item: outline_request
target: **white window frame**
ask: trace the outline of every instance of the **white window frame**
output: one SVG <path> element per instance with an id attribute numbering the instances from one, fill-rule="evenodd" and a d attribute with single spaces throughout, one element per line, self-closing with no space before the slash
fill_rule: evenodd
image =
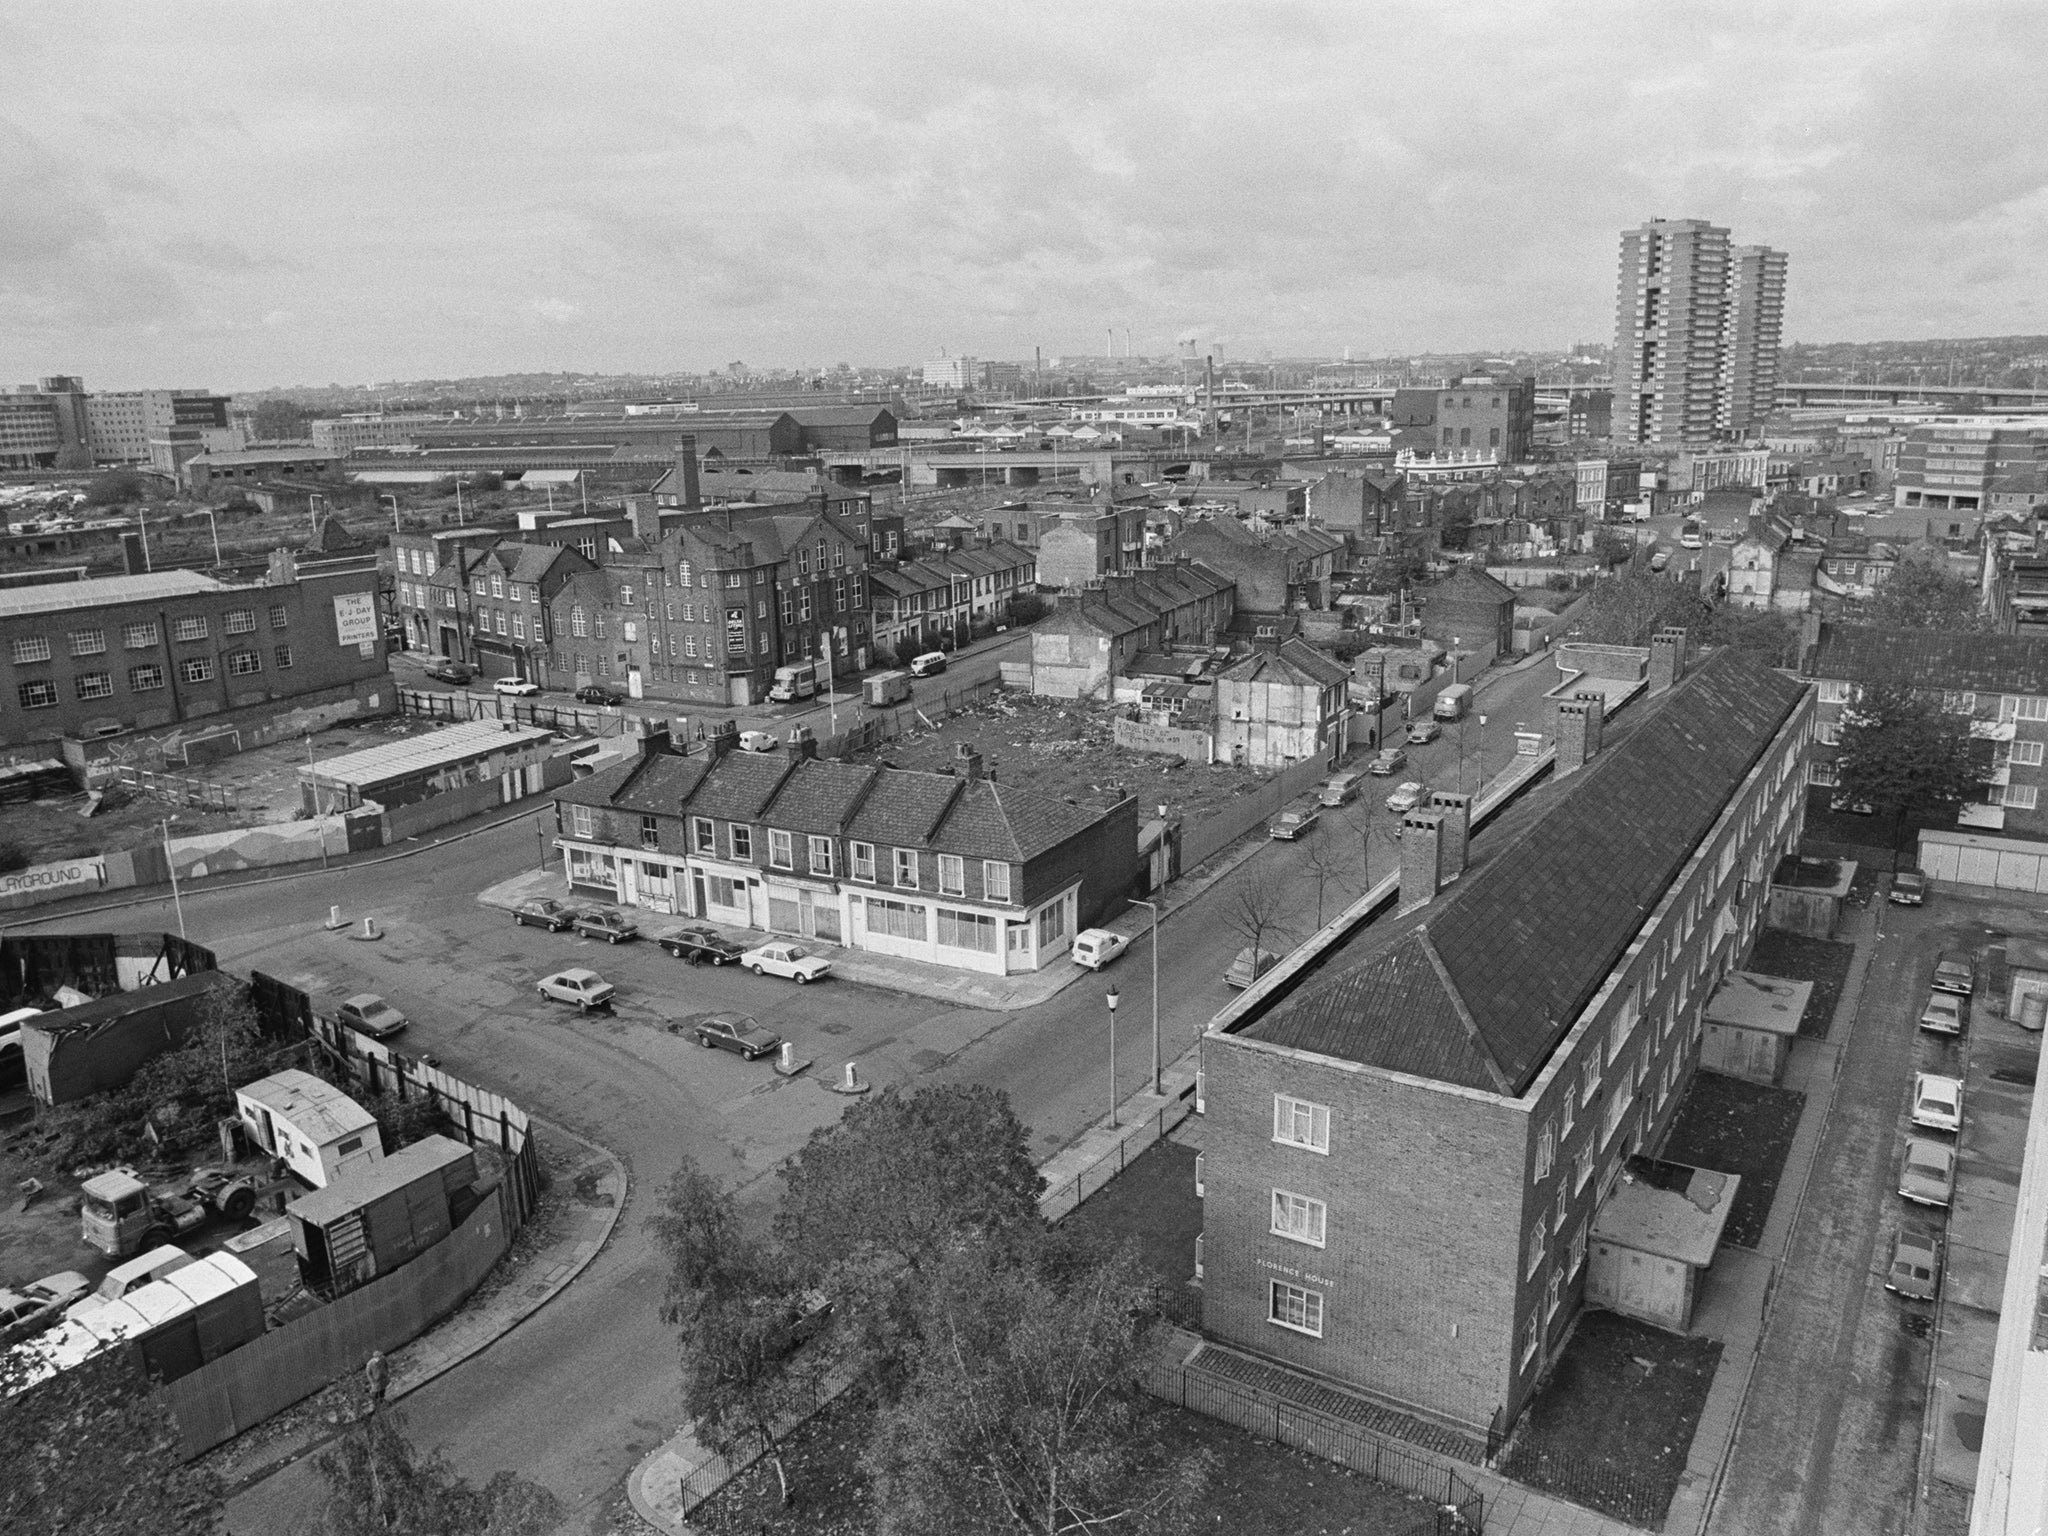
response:
<path id="1" fill-rule="evenodd" d="M 13 639 L 11 647 L 11 658 L 14 665 L 30 665 L 52 660 L 52 646 L 47 636 L 32 636 L 20 636 Z"/>
<path id="2" fill-rule="evenodd" d="M 691 819 L 690 846 L 692 853 L 715 856 L 716 847 L 715 824 L 711 818 L 694 815 Z"/>
<path id="3" fill-rule="evenodd" d="M 1275 1092 L 1272 1141 L 1327 1156 L 1329 1151 L 1330 1111 L 1327 1106 Z"/>
<path id="4" fill-rule="evenodd" d="M 1999 717 L 2001 721 L 2017 720 L 2038 721 L 2048 721 L 2048 697 L 2004 695 L 2001 699 Z"/>
<path id="5" fill-rule="evenodd" d="M 573 836 L 588 839 L 594 837 L 594 820 L 590 806 L 572 805 L 570 809 L 571 831 Z"/>
<path id="6" fill-rule="evenodd" d="M 1010 883 L 1010 865 L 1001 861 L 983 861 L 984 898 L 992 902 L 1007 902 L 1011 900 Z"/>
<path id="7" fill-rule="evenodd" d="M 793 835 L 788 830 L 771 828 L 768 832 L 769 863 L 772 868 L 794 871 Z"/>
<path id="8" fill-rule="evenodd" d="M 1324 1310 L 1323 1293 L 1280 1280 L 1270 1280 L 1268 1323 L 1315 1338 L 1322 1338 Z"/>
<path id="9" fill-rule="evenodd" d="M 958 855 L 942 854 L 937 855 L 939 893 L 946 896 L 965 897 L 965 860 Z"/>
<path id="10" fill-rule="evenodd" d="M 918 852 L 914 850 L 897 848 L 892 850 L 892 883 L 895 888 L 915 890 L 920 889 Z"/>
<path id="11" fill-rule="evenodd" d="M 734 862 L 752 863 L 752 837 L 750 824 L 733 823 L 728 826 L 728 848 L 730 857 Z"/>
<path id="12" fill-rule="evenodd" d="M 1548 1177 L 1554 1165 L 1556 1136 L 1553 1129 L 1547 1126 L 1539 1132 L 1536 1146 L 1534 1179 L 1538 1181 Z"/>
<path id="13" fill-rule="evenodd" d="M 106 630 L 100 626 L 71 631 L 68 636 L 70 654 L 74 657 L 104 654 L 107 649 Z"/>
<path id="14" fill-rule="evenodd" d="M 853 879 L 870 883 L 876 883 L 875 845 L 867 842 L 855 841 L 849 843 L 850 874 Z"/>
<path id="15" fill-rule="evenodd" d="M 1317 1248 L 1326 1246 L 1327 1222 L 1327 1207 L 1324 1201 L 1275 1187 L 1271 1192 L 1271 1235 Z"/>
<path id="16" fill-rule="evenodd" d="M 810 873 L 827 877 L 835 875 L 833 840 L 829 836 L 809 835 L 807 841 Z"/>
<path id="17" fill-rule="evenodd" d="M 1999 803 L 2006 808 L 2031 810 L 2037 808 L 2039 801 L 2039 786 L 2030 784 L 2026 785 L 2008 784 L 2001 788 Z"/>

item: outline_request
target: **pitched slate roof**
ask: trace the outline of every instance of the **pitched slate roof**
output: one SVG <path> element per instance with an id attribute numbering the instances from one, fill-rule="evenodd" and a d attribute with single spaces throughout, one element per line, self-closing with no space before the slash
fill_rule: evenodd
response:
<path id="1" fill-rule="evenodd" d="M 2048 695 L 2048 638 L 2029 634 L 1980 634 L 1822 623 L 1819 641 L 1803 670 L 1809 677 L 1874 686 L 1895 686 L 1915 689 L 1996 692 L 2035 696 Z"/>
<path id="2" fill-rule="evenodd" d="M 1290 637 L 1276 650 L 1260 650 L 1232 664 L 1219 675 L 1219 681 L 1276 683 L 1324 688 L 1348 681 L 1351 675 L 1348 669 L 1304 641 Z"/>
<path id="3" fill-rule="evenodd" d="M 1085 831 L 1100 819 L 1101 811 L 1070 804 L 1062 800 L 982 780 L 968 781 L 929 845 L 937 851 L 1023 863 Z"/>
<path id="4" fill-rule="evenodd" d="M 756 822 L 795 764 L 783 753 L 727 752 L 719 758 L 689 798 L 689 812 L 733 821 Z"/>
<path id="5" fill-rule="evenodd" d="M 1585 769 L 1551 787 L 1518 827 L 1495 829 L 1508 837 L 1445 893 L 1393 929 L 1388 946 L 1311 985 L 1242 1031 L 1252 1038 L 1488 1091 L 1519 1095 L 1533 1081 L 1734 792 L 1799 701 L 1807 685 L 1725 648 L 1708 660 Z"/>
<path id="6" fill-rule="evenodd" d="M 824 834 L 840 832 L 873 787 L 881 770 L 873 767 L 816 759 L 800 761 L 763 815 L 772 826 L 800 832 Z"/>
<path id="7" fill-rule="evenodd" d="M 864 841 L 912 848 L 927 846 L 966 781 L 955 777 L 930 773 L 893 771 L 883 773 L 848 825 L 846 835 Z"/>
<path id="8" fill-rule="evenodd" d="M 1427 590 L 1425 595 L 1430 602 L 1440 602 L 1446 599 L 1497 604 L 1514 602 L 1515 590 L 1485 572 L 1466 567 L 1461 568 Z"/>

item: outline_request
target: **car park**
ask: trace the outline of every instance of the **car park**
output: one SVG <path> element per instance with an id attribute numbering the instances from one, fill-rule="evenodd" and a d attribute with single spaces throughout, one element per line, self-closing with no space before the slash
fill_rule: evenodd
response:
<path id="1" fill-rule="evenodd" d="M 1426 800 L 1430 792 L 1429 786 L 1417 781 L 1409 781 L 1401 784 L 1386 800 L 1387 807 L 1391 812 L 1402 813 L 1415 808 Z"/>
<path id="2" fill-rule="evenodd" d="M 1916 1136 L 1907 1138 L 1899 1193 L 1905 1198 L 1916 1203 L 1947 1208 L 1953 1198 L 1956 1170 L 1956 1152 L 1954 1146 L 1929 1138 Z"/>
<path id="3" fill-rule="evenodd" d="M 352 996 L 343 1002 L 338 1011 L 339 1020 L 343 1025 L 377 1039 L 382 1039 L 407 1029 L 410 1020 L 378 994 L 364 993 Z"/>
<path id="4" fill-rule="evenodd" d="M 692 964 L 708 963 L 718 966 L 738 961 L 745 954 L 745 946 L 713 928 L 703 925 L 689 925 L 663 935 L 656 942 L 669 953 Z"/>
<path id="5" fill-rule="evenodd" d="M 614 911 L 598 910 L 579 913 L 572 925 L 577 933 L 586 937 L 603 940 L 609 944 L 615 944 L 633 939 L 639 931 L 636 925 Z"/>
<path id="6" fill-rule="evenodd" d="M 1974 968 L 1970 957 L 1962 951 L 1943 951 L 1938 958 L 1933 975 L 1932 985 L 1936 989 L 1968 996 L 1974 992 Z"/>
<path id="7" fill-rule="evenodd" d="M 520 904 L 512 913 L 516 925 L 537 926 L 553 931 L 562 931 L 572 927 L 581 913 L 549 898 L 535 898 Z"/>
<path id="8" fill-rule="evenodd" d="M 1955 1035 L 1962 1033 L 1964 1000 L 1951 993 L 1931 990 L 1919 1021 L 1920 1028 L 1936 1034 Z"/>
<path id="9" fill-rule="evenodd" d="M 1927 891 L 1927 878 L 1920 870 L 1907 868 L 1894 871 L 1886 898 L 1893 904 L 1917 906 L 1923 904 Z"/>
<path id="10" fill-rule="evenodd" d="M 824 977 L 830 971 L 830 962 L 809 952 L 799 945 L 786 942 L 772 942 L 744 952 L 740 963 L 757 975 L 774 975 L 795 980 L 799 985 Z"/>
<path id="11" fill-rule="evenodd" d="M 66 1270 L 23 1285 L 19 1290 L 0 1288 L 0 1345 L 11 1344 L 40 1332 L 60 1319 L 68 1308 L 88 1294 L 93 1283 L 81 1273 Z"/>
<path id="12" fill-rule="evenodd" d="M 439 657 L 427 663 L 423 670 L 427 677 L 457 685 L 467 685 L 473 680 L 474 674 L 468 664 L 453 658 Z"/>
<path id="13" fill-rule="evenodd" d="M 537 985 L 541 997 L 574 1004 L 586 1012 L 593 1008 L 611 1006 L 615 997 L 615 988 L 593 971 L 581 967 L 567 969 L 542 978 Z"/>
<path id="14" fill-rule="evenodd" d="M 1409 726 L 1405 739 L 1409 745 L 1426 745 L 1438 739 L 1442 733 L 1441 725 L 1433 719 L 1424 719 L 1415 722 Z"/>
<path id="15" fill-rule="evenodd" d="M 527 679 L 518 677 L 503 677 L 495 680 L 492 685 L 494 692 L 503 695 L 518 697 L 527 697 L 538 695 L 541 691 L 538 685 Z"/>
<path id="16" fill-rule="evenodd" d="M 1100 970 L 1128 948 L 1131 942 L 1129 937 L 1102 928 L 1089 928 L 1077 935 L 1070 950 L 1070 957 L 1078 964 L 1092 970 Z"/>
<path id="17" fill-rule="evenodd" d="M 777 750 L 779 743 L 772 732 L 748 730 L 740 733 L 738 743 L 742 750 L 755 753 L 768 753 Z"/>
<path id="18" fill-rule="evenodd" d="M 1224 979 L 1227 986 L 1239 990 L 1247 989 L 1278 963 L 1280 958 L 1277 954 L 1260 948 L 1247 947 L 1239 951 L 1226 971 Z"/>
<path id="19" fill-rule="evenodd" d="M 1938 1292 L 1941 1280 L 1944 1244 L 1940 1233 L 1918 1229 L 1909 1225 L 1899 1232 L 1885 1282 L 1886 1290 L 1914 1299 L 1933 1300 Z"/>
<path id="20" fill-rule="evenodd" d="M 1390 777 L 1407 767 L 1407 754 L 1398 748 L 1382 748 L 1368 767 L 1368 772 L 1375 776 Z"/>
<path id="21" fill-rule="evenodd" d="M 1268 834 L 1270 839 L 1293 841 L 1312 831 L 1320 819 L 1318 809 L 1286 811 L 1269 823 Z"/>
<path id="22" fill-rule="evenodd" d="M 606 686 L 595 684 L 589 684 L 578 688 L 574 696 L 579 702 L 601 706 L 614 706 L 624 702 L 625 695 Z"/>
<path id="23" fill-rule="evenodd" d="M 1923 1072 L 1916 1074 L 1911 1118 L 1914 1125 L 1928 1129 L 1952 1132 L 1959 1132 L 1963 1111 L 1963 1084 L 1958 1078 Z"/>
<path id="24" fill-rule="evenodd" d="M 774 1053 L 781 1047 L 782 1038 L 760 1026 L 752 1016 L 738 1013 L 719 1012 L 704 1016 L 690 1027 L 699 1046 L 730 1051 L 750 1061 Z"/>

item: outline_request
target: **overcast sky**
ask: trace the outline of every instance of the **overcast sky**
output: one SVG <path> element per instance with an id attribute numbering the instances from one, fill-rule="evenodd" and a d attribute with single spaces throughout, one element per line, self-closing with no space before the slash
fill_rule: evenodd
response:
<path id="1" fill-rule="evenodd" d="M 2032 0 L 1772 4 L 1499 0 L 1415 4 L 852 4 L 448 5 L 117 3 L 0 7 L 0 387 L 61 371 L 98 386 L 322 384 L 557 368 L 599 371 L 910 362 L 945 351 L 999 359 L 1102 351 L 1111 325 L 1142 354 L 1193 336 L 1229 357 L 1558 346 L 1611 338 L 1618 231 L 1649 217 L 1705 217 L 1789 252 L 1788 339 L 1877 339 L 2048 331 L 2048 134 L 2041 129 L 2048 4 Z"/>

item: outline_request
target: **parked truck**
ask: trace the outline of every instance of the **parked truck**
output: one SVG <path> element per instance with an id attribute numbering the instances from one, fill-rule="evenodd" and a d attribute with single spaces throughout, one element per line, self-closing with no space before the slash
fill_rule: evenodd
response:
<path id="1" fill-rule="evenodd" d="M 871 707 L 886 707 L 910 698 L 912 693 L 912 679 L 907 671 L 893 670 L 870 675 L 864 682 L 865 702 Z"/>
<path id="2" fill-rule="evenodd" d="M 796 664 L 777 667 L 767 698 L 773 702 L 789 702 L 813 696 L 818 692 L 818 668 L 816 662 L 802 662 Z"/>
<path id="3" fill-rule="evenodd" d="M 121 1299 L 67 1319 L 57 1329 L 15 1350 L 7 1389 L 20 1390 L 123 1344 L 136 1348 L 148 1376 L 171 1382 L 263 1334 L 267 1324 L 258 1276 L 246 1263 L 231 1254 L 218 1253 L 185 1265 L 164 1278 L 131 1291 Z"/>
<path id="4" fill-rule="evenodd" d="M 280 1190 L 299 1190 L 298 1182 L 273 1173 L 269 1163 L 252 1167 L 206 1167 L 168 1186 L 151 1187 L 130 1168 L 117 1168 L 84 1181 L 80 1233 L 85 1242 L 113 1258 L 125 1258 L 165 1245 L 216 1218 L 239 1220 L 251 1214 L 259 1200 Z"/>
<path id="5" fill-rule="evenodd" d="M 1456 683 L 1443 689 L 1436 698 L 1432 713 L 1436 719 L 1442 721 L 1455 721 L 1463 718 L 1468 710 L 1473 696 L 1473 690 L 1470 684 Z"/>

